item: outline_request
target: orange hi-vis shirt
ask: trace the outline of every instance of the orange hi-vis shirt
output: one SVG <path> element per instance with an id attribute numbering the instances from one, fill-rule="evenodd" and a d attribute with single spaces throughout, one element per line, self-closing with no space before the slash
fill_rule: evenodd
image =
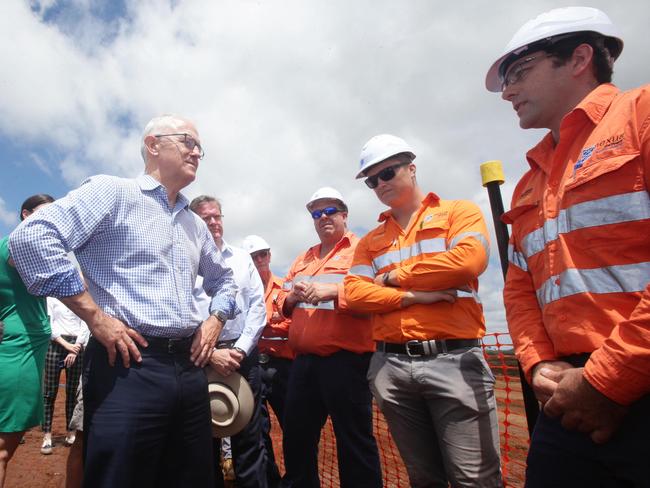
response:
<path id="1" fill-rule="evenodd" d="M 281 309 L 278 305 L 278 299 L 283 286 L 282 280 L 272 274 L 265 290 L 265 300 L 267 319 L 266 325 L 258 342 L 258 348 L 260 353 L 265 353 L 277 358 L 294 359 L 295 355 L 288 343 L 288 337 L 291 320 L 282 316 Z"/>
<path id="2" fill-rule="evenodd" d="M 407 229 L 402 229 L 389 210 L 379 216 L 381 224 L 362 238 L 357 247 L 353 263 L 345 282 L 345 294 L 350 308 L 361 312 L 372 313 L 374 340 L 396 343 L 404 343 L 410 340 L 453 339 L 470 339 L 483 337 L 485 329 L 482 307 L 478 298 L 478 276 L 486 269 L 489 253 L 489 238 L 484 219 L 479 208 L 469 201 L 455 200 L 440 200 L 437 195 L 429 192 Z M 405 290 L 434 291 L 469 286 L 473 292 L 459 291 L 455 303 L 416 304 L 401 310 L 400 305 Z M 374 283 L 375 276 L 396 269 L 399 288 L 381 286 Z"/>
<path id="3" fill-rule="evenodd" d="M 352 261 L 354 250 L 359 240 L 353 233 L 347 232 L 327 256 L 320 260 L 320 244 L 312 247 L 294 261 L 285 280 L 284 291 L 279 295 L 278 306 L 281 311 L 288 292 L 294 282 L 305 281 L 338 284 L 338 297 L 334 300 L 321 302 L 317 305 L 299 302 L 293 310 L 289 332 L 289 344 L 296 354 L 314 354 L 322 356 L 328 356 L 342 350 L 362 353 L 374 351 L 371 325 L 368 317 L 350 313 L 343 291 L 343 280 L 349 269 Z"/>
<path id="4" fill-rule="evenodd" d="M 650 86 L 622 93 L 612 84 L 602 84 L 591 92 L 561 121 L 559 142 L 556 147 L 550 133 L 526 155 L 531 168 L 519 182 L 513 195 L 511 210 L 504 215 L 504 222 L 512 224 L 510 263 L 504 293 L 508 321 L 516 352 L 529 381 L 533 367 L 539 362 L 581 353 L 592 353 L 583 373 L 588 382 L 609 398 L 621 404 L 630 404 L 650 391 L 650 197 Z"/>

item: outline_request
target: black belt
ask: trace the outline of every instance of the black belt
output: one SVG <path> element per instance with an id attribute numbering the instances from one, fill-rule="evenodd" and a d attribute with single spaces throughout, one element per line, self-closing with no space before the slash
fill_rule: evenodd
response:
<path id="1" fill-rule="evenodd" d="M 377 341 L 377 346 L 376 350 L 380 352 L 402 354 L 412 357 L 434 356 L 440 353 L 444 353 L 455 349 L 476 347 L 480 345 L 479 339 L 447 339 L 445 340 L 432 340 L 422 341 L 412 340 L 403 344 L 395 343 L 388 343 L 381 341 Z"/>
<path id="2" fill-rule="evenodd" d="M 159 337 L 143 336 L 148 344 L 147 350 L 154 351 L 166 352 L 171 354 L 176 353 L 182 353 L 189 352 L 193 341 L 194 336 L 193 335 L 183 338 L 165 338 Z"/>
<path id="3" fill-rule="evenodd" d="M 237 337 L 237 339 L 218 341 L 216 347 L 218 349 L 232 349 L 233 347 L 236 343 L 238 339 Z"/>

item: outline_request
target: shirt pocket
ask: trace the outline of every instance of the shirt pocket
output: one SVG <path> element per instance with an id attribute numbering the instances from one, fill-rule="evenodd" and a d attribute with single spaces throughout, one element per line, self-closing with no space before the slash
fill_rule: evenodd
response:
<path id="1" fill-rule="evenodd" d="M 448 244 L 449 222 L 446 220 L 429 220 L 431 221 L 421 223 L 416 233 L 416 241 L 413 245 L 414 249 L 413 256 L 438 252 L 443 252 L 447 250 Z"/>
<path id="2" fill-rule="evenodd" d="M 399 249 L 395 249 L 391 250 L 392 246 L 392 242 L 387 242 L 384 240 L 375 239 L 368 242 L 367 246 L 368 252 L 372 260 L 372 266 L 375 273 L 384 272 L 393 268 L 399 264 Z"/>
<path id="3" fill-rule="evenodd" d="M 643 174 L 639 165 L 628 164 L 641 157 L 639 152 L 631 152 L 633 153 L 611 155 L 605 158 L 594 156 L 588 165 L 578 168 L 565 184 L 565 191 L 570 191 L 578 189 L 586 183 L 590 183 L 599 178 L 608 179 L 606 183 L 608 186 L 624 182 L 631 185 L 629 189 L 633 191 L 637 191 L 643 188 L 644 184 L 643 179 Z M 620 174 L 613 174 L 620 171 Z"/>

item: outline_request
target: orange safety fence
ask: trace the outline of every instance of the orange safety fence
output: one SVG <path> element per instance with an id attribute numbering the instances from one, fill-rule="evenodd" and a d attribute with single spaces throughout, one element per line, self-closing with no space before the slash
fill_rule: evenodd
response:
<path id="1" fill-rule="evenodd" d="M 529 443 L 529 439 L 517 363 L 514 355 L 512 343 L 509 335 L 504 333 L 492 333 L 485 336 L 482 343 L 483 351 L 496 379 L 495 390 L 497 401 L 501 447 L 501 457 L 505 486 L 514 488 L 523 486 L 525 467 L 525 461 Z M 378 445 L 383 474 L 384 486 L 390 488 L 409 488 L 408 478 L 404 465 L 382 414 L 374 405 L 374 433 Z M 319 448 L 319 471 L 322 488 L 340 487 L 335 438 L 331 422 L 329 418 L 322 430 Z M 276 419 L 271 410 L 272 429 L 271 434 L 273 442 L 276 460 L 282 472 L 284 472 L 281 440 L 282 434 Z"/>

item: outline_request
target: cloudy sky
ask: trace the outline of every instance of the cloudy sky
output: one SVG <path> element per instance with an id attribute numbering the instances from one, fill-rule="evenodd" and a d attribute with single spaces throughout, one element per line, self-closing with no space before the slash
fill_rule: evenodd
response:
<path id="1" fill-rule="evenodd" d="M 319 186 L 335 186 L 350 204 L 350 226 L 360 235 L 374 226 L 382 206 L 362 182 L 354 179 L 361 147 L 373 134 L 392 133 L 404 137 L 416 150 L 419 182 L 426 191 L 434 191 L 442 197 L 472 199 L 481 205 L 492 228 L 488 198 L 481 185 L 479 167 L 485 160 L 502 159 L 507 181 L 502 188 L 507 209 L 513 187 L 525 169 L 523 153 L 543 135 L 543 131 L 522 131 L 509 104 L 484 89 L 485 72 L 519 26 L 541 12 L 571 3 L 555 1 L 500 1 L 276 0 L 92 0 L 45 1 L 3 0 L 0 4 L 0 166 L 0 236 L 7 234 L 18 223 L 18 209 L 26 196 L 43 191 L 60 198 L 89 175 L 101 173 L 133 177 L 142 171 L 139 147 L 141 130 L 152 115 L 173 112 L 195 120 L 206 152 L 195 183 L 185 191 L 190 198 L 207 192 L 223 199 L 227 240 L 238 245 L 247 233 L 261 234 L 272 246 L 274 272 L 282 275 L 298 253 L 317 241 L 304 204 Z M 650 1 L 591 1 L 589 5 L 604 9 L 621 30 L 626 46 L 615 68 L 615 83 L 625 90 L 650 81 L 648 22 Z M 495 243 L 489 269 L 480 280 L 489 331 L 505 330 L 501 297 L 502 281 Z"/>

